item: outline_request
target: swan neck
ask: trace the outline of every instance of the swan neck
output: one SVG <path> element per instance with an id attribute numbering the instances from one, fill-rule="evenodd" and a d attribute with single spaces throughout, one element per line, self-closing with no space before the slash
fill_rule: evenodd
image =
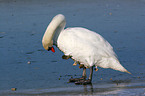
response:
<path id="1" fill-rule="evenodd" d="M 43 46 L 47 51 L 48 47 L 52 47 L 53 43 L 54 36 L 56 40 L 62 30 L 64 29 L 66 23 L 65 18 L 62 14 L 58 14 L 60 15 L 56 15 L 52 20 L 48 26 L 44 34 L 42 41 Z"/>

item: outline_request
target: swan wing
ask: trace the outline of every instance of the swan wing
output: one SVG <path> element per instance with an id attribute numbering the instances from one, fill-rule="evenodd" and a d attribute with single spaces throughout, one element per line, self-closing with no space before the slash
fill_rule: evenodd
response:
<path id="1" fill-rule="evenodd" d="M 94 32 L 87 29 L 78 27 L 73 27 L 75 28 L 68 28 L 61 32 L 61 33 L 58 38 L 57 42 L 57 46 L 60 50 L 64 52 L 65 55 L 70 55 L 74 59 L 82 64 L 83 64 L 87 67 L 94 66 L 92 65 L 98 66 L 104 68 L 112 68 L 112 69 L 124 72 L 128 72 L 120 63 L 118 60 L 116 55 L 114 51 L 113 52 L 113 47 L 100 35 Z"/>
<path id="2" fill-rule="evenodd" d="M 96 63 L 98 63 L 96 62 L 102 58 L 100 57 L 108 57 L 113 56 L 115 59 L 116 57 L 112 47 L 103 37 L 96 33 L 87 29 L 78 27 L 73 27 L 75 28 L 68 28 L 61 32 L 60 36 L 58 38 L 57 45 L 60 50 L 64 52 L 65 55 L 68 55 L 73 56 L 74 59 L 83 63 L 91 66 L 92 65 Z"/>

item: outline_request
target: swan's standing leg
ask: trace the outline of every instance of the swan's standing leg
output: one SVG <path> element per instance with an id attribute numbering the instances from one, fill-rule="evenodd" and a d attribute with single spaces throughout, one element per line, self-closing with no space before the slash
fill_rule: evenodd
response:
<path id="1" fill-rule="evenodd" d="M 87 76 L 86 75 L 86 67 L 84 67 L 83 70 L 83 75 L 82 76 L 84 79 L 85 80 Z"/>
<path id="2" fill-rule="evenodd" d="M 73 78 L 69 79 L 69 82 L 75 82 L 81 80 L 85 80 L 86 78 L 86 67 L 85 69 L 84 65 L 80 64 L 79 68 L 83 68 L 83 74 L 81 78 Z M 70 56 L 63 55 L 62 58 L 62 59 L 66 59 L 66 60 L 72 57 Z M 76 61 L 75 61 L 73 65 L 75 66 L 80 63 Z"/>
<path id="3" fill-rule="evenodd" d="M 93 69 L 93 67 L 90 67 L 90 72 L 89 79 L 88 80 L 92 81 Z"/>
<path id="4" fill-rule="evenodd" d="M 93 67 L 94 66 L 90 67 L 90 72 L 89 79 L 88 80 L 84 80 L 76 81 L 75 84 L 82 84 L 86 85 L 87 84 L 91 84 L 93 72 Z"/>
<path id="5" fill-rule="evenodd" d="M 69 82 L 74 82 L 82 80 L 86 80 L 86 67 L 84 67 L 83 70 L 83 74 L 81 78 L 73 78 L 69 79 Z"/>

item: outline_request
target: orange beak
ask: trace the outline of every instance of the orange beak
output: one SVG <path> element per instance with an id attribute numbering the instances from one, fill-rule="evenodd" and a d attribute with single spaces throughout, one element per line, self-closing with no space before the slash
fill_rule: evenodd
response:
<path id="1" fill-rule="evenodd" d="M 51 50 L 52 52 L 56 52 L 55 51 L 54 47 L 49 47 L 48 50 L 49 52 Z"/>

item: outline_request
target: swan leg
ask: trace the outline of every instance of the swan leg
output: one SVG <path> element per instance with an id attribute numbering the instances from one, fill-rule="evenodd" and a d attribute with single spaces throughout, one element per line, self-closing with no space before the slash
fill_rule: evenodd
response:
<path id="1" fill-rule="evenodd" d="M 95 68 L 95 71 L 98 71 L 97 65 Z"/>
<path id="2" fill-rule="evenodd" d="M 82 78 L 83 76 L 86 80 L 86 67 L 83 68 L 83 73 Z"/>
<path id="3" fill-rule="evenodd" d="M 80 68 L 85 68 L 84 65 L 80 64 L 79 68 L 82 69 Z"/>
<path id="4" fill-rule="evenodd" d="M 83 74 L 81 78 L 73 78 L 69 79 L 69 82 L 74 82 L 82 80 L 86 80 L 86 68 L 84 66 L 83 70 Z"/>
<path id="5" fill-rule="evenodd" d="M 77 81 L 76 80 L 75 84 L 82 84 L 84 85 L 89 84 L 93 84 L 91 83 L 92 79 L 93 71 L 93 67 L 90 67 L 90 72 L 89 79 L 87 81 L 86 79 Z"/>
<path id="6" fill-rule="evenodd" d="M 93 71 L 93 67 L 94 66 L 90 67 L 90 71 L 89 80 L 93 81 L 92 80 Z"/>
<path id="7" fill-rule="evenodd" d="M 64 55 L 63 54 L 62 59 L 66 59 L 66 60 L 72 57 Z"/>
<path id="8" fill-rule="evenodd" d="M 78 65 L 77 64 L 76 60 L 73 65 L 74 66 Z"/>

